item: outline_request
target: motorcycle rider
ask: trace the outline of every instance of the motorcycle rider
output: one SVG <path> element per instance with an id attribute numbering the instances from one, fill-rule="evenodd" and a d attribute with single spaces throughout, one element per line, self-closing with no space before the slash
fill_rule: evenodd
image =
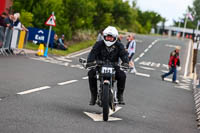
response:
<path id="1" fill-rule="evenodd" d="M 96 61 L 96 60 L 107 61 L 107 60 L 113 63 L 117 63 L 119 58 L 121 58 L 122 61 L 124 66 L 128 67 L 129 60 L 128 59 L 128 53 L 126 52 L 124 47 L 123 44 L 118 41 L 118 32 L 116 28 L 112 26 L 108 26 L 103 32 L 103 40 L 96 42 L 89 54 L 87 59 L 87 63 L 90 63 Z M 121 68 L 119 66 L 115 68 L 116 72 L 115 79 L 116 77 L 117 83 L 117 97 L 119 104 L 125 104 L 123 98 L 123 93 L 125 88 L 126 76 L 125 72 L 119 69 Z M 91 69 L 88 73 L 89 80 L 89 84 L 91 95 L 91 99 L 89 105 L 95 105 L 97 97 L 97 85 L 96 70 L 99 68 L 94 68 L 96 69 Z"/>

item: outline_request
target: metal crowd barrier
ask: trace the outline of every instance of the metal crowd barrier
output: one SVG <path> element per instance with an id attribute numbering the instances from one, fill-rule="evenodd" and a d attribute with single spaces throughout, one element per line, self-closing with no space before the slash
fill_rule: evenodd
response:
<path id="1" fill-rule="evenodd" d="M 194 73 L 195 77 L 194 75 L 193 91 L 195 104 L 196 115 L 197 113 L 197 119 L 196 119 L 198 123 L 197 125 L 199 130 L 200 128 L 200 50 L 198 50 L 197 53 L 196 65 L 195 66 Z"/>
<path id="2" fill-rule="evenodd" d="M 12 54 L 16 55 L 16 52 L 14 51 L 19 51 L 18 54 L 21 54 L 23 51 L 25 55 L 25 53 L 24 49 L 23 49 L 27 42 L 28 38 L 28 32 L 26 31 L 24 31 L 16 29 L 11 29 L 7 27 L 4 27 L 0 26 L 0 54 L 3 55 L 7 56 L 10 55 L 14 55 Z"/>

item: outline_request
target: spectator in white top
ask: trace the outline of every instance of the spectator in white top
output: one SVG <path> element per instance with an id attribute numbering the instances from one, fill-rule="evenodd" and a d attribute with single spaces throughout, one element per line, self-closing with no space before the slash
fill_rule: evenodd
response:
<path id="1" fill-rule="evenodd" d="M 134 63 L 132 60 L 133 57 L 135 53 L 136 49 L 136 44 L 135 37 L 132 33 L 131 35 L 128 35 L 127 40 L 128 42 L 126 46 L 126 49 L 128 53 L 129 63 L 131 67 L 132 65 L 133 69 L 132 68 L 131 73 L 136 73 L 136 71 Z"/>
<path id="2" fill-rule="evenodd" d="M 14 19 L 13 28 L 15 29 L 28 31 L 22 23 L 21 24 L 19 17 L 20 19 L 20 13 L 15 13 L 14 15 Z"/>

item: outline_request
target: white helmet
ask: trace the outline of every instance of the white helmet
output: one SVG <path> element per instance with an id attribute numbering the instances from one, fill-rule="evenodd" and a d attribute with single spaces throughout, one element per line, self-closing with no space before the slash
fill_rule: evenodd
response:
<path id="1" fill-rule="evenodd" d="M 103 38 L 104 42 L 106 45 L 106 46 L 110 47 L 111 46 L 117 41 L 118 37 L 118 32 L 116 28 L 112 26 L 108 26 L 103 32 Z M 107 37 L 105 36 L 109 36 L 107 35 L 114 37 L 114 40 L 113 41 L 109 41 L 105 39 Z"/>

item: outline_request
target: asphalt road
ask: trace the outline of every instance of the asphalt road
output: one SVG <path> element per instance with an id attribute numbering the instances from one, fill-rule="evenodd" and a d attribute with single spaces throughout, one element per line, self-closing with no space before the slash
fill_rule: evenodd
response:
<path id="1" fill-rule="evenodd" d="M 187 59 L 190 40 L 181 40 L 174 38 L 155 36 L 136 35 L 137 45 L 137 49 L 134 58 L 137 71 L 137 75 L 127 73 L 126 89 L 124 93 L 126 105 L 112 116 L 122 119 L 118 121 L 100 122 L 96 122 L 83 112 L 88 112 L 97 114 L 102 112 L 98 106 L 89 106 L 89 93 L 87 77 L 87 70 L 84 70 L 78 62 L 79 57 L 87 57 L 88 51 L 65 57 L 61 57 L 49 56 L 48 58 L 38 57 L 32 55 L 24 56 L 7 56 L 9 57 L 0 56 L 0 133 L 105 133 L 103 132 L 112 133 L 198 133 L 194 104 L 192 88 L 192 79 L 183 76 L 189 74 L 185 72 L 185 68 L 191 69 L 187 64 L 189 58 Z M 166 66 L 168 62 L 169 54 L 177 45 L 182 47 L 180 55 L 182 69 L 178 73 L 178 78 L 179 84 L 174 84 L 169 81 L 171 77 L 165 81 L 161 80 L 160 75 L 167 71 Z"/>

